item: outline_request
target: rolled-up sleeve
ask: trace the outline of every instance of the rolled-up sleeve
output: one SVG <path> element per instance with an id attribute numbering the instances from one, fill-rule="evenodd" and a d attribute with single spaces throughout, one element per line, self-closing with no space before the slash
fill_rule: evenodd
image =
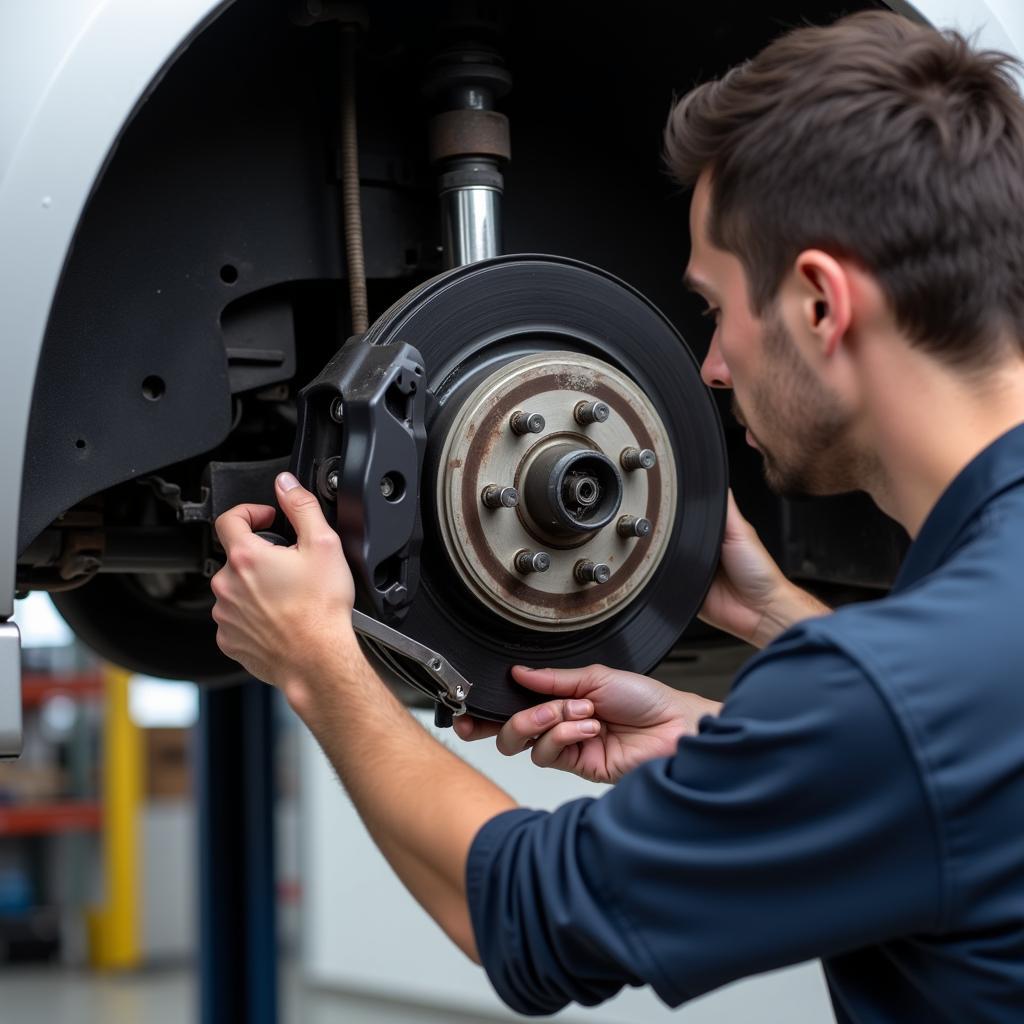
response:
<path id="1" fill-rule="evenodd" d="M 941 906 L 942 868 L 931 805 L 907 737 L 863 667 L 825 642 L 799 629 L 758 657 L 740 676 L 720 716 L 703 718 L 698 735 L 682 739 L 675 755 L 640 766 L 599 799 L 576 800 L 551 812 L 512 810 L 488 822 L 474 839 L 467 865 L 467 891 L 478 951 L 496 991 L 509 1006 L 523 1014 L 552 1014 L 571 1001 L 591 1006 L 616 994 L 625 985 L 649 985 L 672 1007 L 734 979 L 819 956 L 827 956 L 937 924 Z"/>

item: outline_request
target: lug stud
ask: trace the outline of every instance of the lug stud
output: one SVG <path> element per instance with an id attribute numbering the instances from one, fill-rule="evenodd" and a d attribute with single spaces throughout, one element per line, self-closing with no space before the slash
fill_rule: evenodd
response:
<path id="1" fill-rule="evenodd" d="M 574 406 L 574 417 L 577 423 L 584 426 L 595 423 L 602 423 L 608 420 L 611 411 L 609 406 L 604 402 L 596 401 L 591 402 L 581 401 Z"/>
<path id="2" fill-rule="evenodd" d="M 489 509 L 508 508 L 513 508 L 517 506 L 519 501 L 519 495 L 516 488 L 509 486 L 504 487 L 493 483 L 484 488 L 481 495 L 482 503 Z"/>
<path id="3" fill-rule="evenodd" d="M 514 556 L 514 564 L 516 571 L 524 575 L 536 572 L 546 572 L 550 567 L 550 555 L 543 551 L 534 552 L 527 549 L 522 549 Z"/>
<path id="4" fill-rule="evenodd" d="M 640 538 L 647 537 L 652 531 L 652 522 L 647 518 L 630 515 L 621 516 L 616 525 L 618 535 L 625 538 Z"/>
<path id="5" fill-rule="evenodd" d="M 627 447 L 620 453 L 620 463 L 626 470 L 631 471 L 639 469 L 648 470 L 654 467 L 657 461 L 654 451 L 647 449 L 640 449 L 633 447 Z"/>
<path id="6" fill-rule="evenodd" d="M 511 430 L 518 436 L 540 433 L 544 430 L 546 422 L 543 416 L 537 413 L 528 414 L 520 410 L 513 413 L 509 422 Z"/>
<path id="7" fill-rule="evenodd" d="M 344 419 L 344 412 L 343 401 L 340 397 L 336 397 L 331 403 L 329 413 L 332 420 L 336 423 L 342 423 Z"/>
<path id="8" fill-rule="evenodd" d="M 336 494 L 339 484 L 339 472 L 336 470 L 332 470 L 327 474 L 326 481 L 327 488 L 331 494 Z"/>
<path id="9" fill-rule="evenodd" d="M 584 584 L 589 583 L 603 584 L 607 583 L 611 575 L 611 568 L 606 563 L 596 563 L 590 560 L 583 559 L 576 562 L 574 569 L 574 577 L 578 583 Z"/>

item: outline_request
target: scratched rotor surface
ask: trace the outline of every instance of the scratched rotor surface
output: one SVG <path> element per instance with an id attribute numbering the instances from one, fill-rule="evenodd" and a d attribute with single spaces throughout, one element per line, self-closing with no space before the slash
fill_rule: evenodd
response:
<path id="1" fill-rule="evenodd" d="M 516 685 L 508 673 L 512 664 L 563 667 L 600 663 L 638 672 L 649 672 L 668 652 L 699 609 L 716 569 L 724 522 L 728 476 L 724 440 L 718 414 L 692 353 L 666 318 L 637 291 L 599 269 L 559 257 L 519 255 L 471 264 L 435 277 L 401 299 L 372 325 L 366 337 L 375 345 L 407 341 L 421 352 L 429 374 L 428 447 L 418 500 L 424 528 L 421 583 L 401 630 L 442 654 L 474 685 L 467 703 L 471 714 L 499 721 L 542 698 Z M 621 500 L 611 521 L 592 531 L 583 510 L 579 532 L 556 534 L 532 515 L 543 502 L 544 487 L 524 485 L 531 466 L 542 466 L 543 449 L 559 445 L 573 457 L 592 449 L 613 486 L 612 463 L 621 482 Z M 542 414 L 545 429 L 512 438 L 504 429 L 514 411 Z M 549 554 L 552 563 L 545 572 L 518 573 L 509 562 L 522 549 Z M 482 491 L 490 484 L 517 489 L 519 505 L 482 508 Z M 611 408 L 606 421 L 580 424 L 574 416 L 576 402 L 601 400 Z M 574 571 L 580 561 L 607 565 L 611 575 L 605 584 L 579 582 Z M 657 458 L 652 468 L 627 470 L 621 460 L 623 448 L 650 449 Z M 617 525 L 624 514 L 650 520 L 648 537 L 622 537 Z M 570 480 L 584 504 L 587 473 Z M 567 477 L 550 474 L 564 496 Z"/>

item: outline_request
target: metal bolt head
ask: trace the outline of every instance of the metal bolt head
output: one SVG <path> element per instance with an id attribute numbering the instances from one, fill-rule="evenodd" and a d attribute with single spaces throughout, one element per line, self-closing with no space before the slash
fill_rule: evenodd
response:
<path id="1" fill-rule="evenodd" d="M 595 423 L 602 423 L 608 420 L 611 411 L 609 406 L 604 402 L 596 401 L 590 402 L 581 400 L 574 408 L 574 417 L 577 423 L 584 425 Z"/>
<path id="2" fill-rule="evenodd" d="M 611 574 L 611 568 L 605 563 L 596 563 L 590 560 L 583 559 L 576 562 L 574 569 L 574 578 L 581 584 L 589 583 L 604 584 L 609 581 Z"/>
<path id="3" fill-rule="evenodd" d="M 543 431 L 546 425 L 544 417 L 538 413 L 529 414 L 520 410 L 513 413 L 509 421 L 510 427 L 514 434 L 520 436 L 539 433 Z"/>
<path id="4" fill-rule="evenodd" d="M 332 494 L 337 492 L 339 484 L 339 474 L 338 470 L 332 470 L 327 474 L 326 481 L 328 489 Z"/>
<path id="5" fill-rule="evenodd" d="M 657 458 L 653 450 L 647 449 L 640 449 L 633 447 L 627 447 L 620 453 L 620 463 L 627 470 L 648 470 L 656 466 Z"/>
<path id="6" fill-rule="evenodd" d="M 492 483 L 483 489 L 481 496 L 482 503 L 489 509 L 508 508 L 515 508 L 519 502 L 519 495 L 516 488 L 509 486 L 504 487 Z"/>
<path id="7" fill-rule="evenodd" d="M 652 522 L 647 518 L 630 515 L 623 515 L 617 522 L 616 529 L 619 536 L 626 538 L 641 538 L 646 537 L 652 532 Z"/>
<path id="8" fill-rule="evenodd" d="M 523 575 L 535 572 L 546 572 L 550 567 L 550 556 L 547 552 L 541 551 L 534 552 L 527 549 L 522 549 L 514 556 L 514 565 L 516 570 Z"/>
<path id="9" fill-rule="evenodd" d="M 391 498 L 395 491 L 395 485 L 393 480 L 390 476 L 386 475 L 380 480 L 380 489 L 382 496 L 386 499 Z"/>
<path id="10" fill-rule="evenodd" d="M 336 397 L 332 402 L 330 406 L 330 416 L 333 421 L 337 423 L 342 423 L 344 418 L 343 400 L 339 397 Z"/>

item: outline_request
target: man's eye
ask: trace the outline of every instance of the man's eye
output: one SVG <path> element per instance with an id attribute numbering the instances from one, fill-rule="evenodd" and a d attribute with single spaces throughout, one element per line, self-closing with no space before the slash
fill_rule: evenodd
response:
<path id="1" fill-rule="evenodd" d="M 709 307 L 701 311 L 701 315 L 706 318 L 711 319 L 717 324 L 721 310 L 717 307 Z"/>

